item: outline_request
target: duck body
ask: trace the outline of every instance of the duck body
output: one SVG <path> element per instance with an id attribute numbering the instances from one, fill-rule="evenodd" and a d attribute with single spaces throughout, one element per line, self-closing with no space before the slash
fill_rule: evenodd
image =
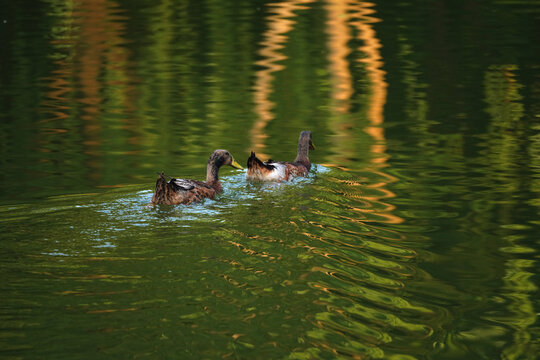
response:
<path id="1" fill-rule="evenodd" d="M 308 154 L 310 149 L 314 149 L 311 133 L 310 131 L 304 131 L 300 134 L 296 159 L 292 162 L 277 162 L 270 159 L 264 162 L 257 158 L 256 154 L 253 151 L 247 161 L 247 169 L 246 177 L 248 180 L 263 181 L 273 181 L 278 182 L 291 180 L 296 177 L 302 177 L 307 175 L 311 167 Z"/>
<path id="2" fill-rule="evenodd" d="M 206 181 L 202 181 L 187 179 L 179 179 L 173 178 L 169 181 L 167 181 L 164 173 L 161 173 L 156 182 L 155 190 L 151 202 L 152 205 L 163 204 L 167 205 L 188 204 L 201 201 L 205 198 L 213 198 L 222 191 L 222 187 L 218 177 L 219 168 L 224 165 L 228 165 L 236 168 L 243 169 L 234 159 L 228 151 L 219 149 L 213 152 L 208 160 Z"/>
<path id="3" fill-rule="evenodd" d="M 190 204 L 194 202 L 199 202 L 206 198 L 214 198 L 221 190 L 221 184 L 218 182 L 214 184 L 210 185 L 205 182 L 187 179 L 180 179 L 172 178 L 168 183 L 163 172 L 162 172 L 156 182 L 156 188 L 151 203 L 155 205 L 158 204 L 172 205 L 181 204 Z"/>
<path id="4" fill-rule="evenodd" d="M 276 162 L 270 159 L 264 162 L 257 158 L 255 153 L 251 151 L 251 156 L 249 157 L 247 165 L 248 169 L 246 176 L 247 180 L 264 181 L 274 181 L 278 182 L 291 180 L 295 177 L 302 176 L 306 176 L 310 168 L 310 164 L 290 162 Z"/>

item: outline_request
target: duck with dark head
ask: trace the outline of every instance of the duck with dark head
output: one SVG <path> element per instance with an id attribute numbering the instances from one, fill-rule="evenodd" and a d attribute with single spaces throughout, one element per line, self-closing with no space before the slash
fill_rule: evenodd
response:
<path id="1" fill-rule="evenodd" d="M 296 177 L 302 176 L 306 176 L 311 168 L 311 164 L 309 158 L 309 150 L 313 150 L 316 148 L 313 144 L 311 131 L 302 131 L 299 136 L 296 160 L 292 162 L 277 162 L 270 159 L 264 162 L 257 158 L 255 153 L 253 151 L 247 162 L 247 172 L 246 177 L 249 180 L 264 181 L 277 181 L 277 182 L 290 180 Z"/>
<path id="2" fill-rule="evenodd" d="M 161 204 L 171 205 L 182 204 L 190 204 L 194 202 L 198 202 L 205 198 L 212 198 L 217 194 L 222 191 L 222 187 L 218 177 L 218 173 L 221 166 L 226 165 L 239 169 L 243 168 L 238 164 L 227 150 L 218 149 L 211 154 L 207 166 L 206 182 L 188 179 L 180 179 L 172 178 L 168 183 L 163 172 L 156 181 L 156 187 L 151 202 L 152 205 Z"/>

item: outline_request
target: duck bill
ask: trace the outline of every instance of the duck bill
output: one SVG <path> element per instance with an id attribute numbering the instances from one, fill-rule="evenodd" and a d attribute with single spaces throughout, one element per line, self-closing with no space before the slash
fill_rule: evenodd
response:
<path id="1" fill-rule="evenodd" d="M 237 169 L 243 169 L 243 167 L 233 159 L 231 164 L 229 165 Z"/>
<path id="2" fill-rule="evenodd" d="M 312 143 L 310 143 L 310 147 L 309 145 L 310 150 L 315 150 L 315 145 Z"/>

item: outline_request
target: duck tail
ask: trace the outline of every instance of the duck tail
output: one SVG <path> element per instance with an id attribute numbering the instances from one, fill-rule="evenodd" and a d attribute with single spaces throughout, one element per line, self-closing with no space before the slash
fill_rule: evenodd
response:
<path id="1" fill-rule="evenodd" d="M 272 170 L 276 167 L 270 164 L 273 160 L 269 160 L 265 162 L 263 162 L 258 158 L 257 158 L 255 153 L 252 151 L 250 156 L 247 161 L 247 166 L 248 170 L 251 169 L 267 170 L 268 171 Z"/>
<path id="2" fill-rule="evenodd" d="M 165 178 L 168 176 L 163 173 L 165 172 L 161 172 L 160 174 L 159 172 L 159 177 L 156 182 L 156 186 L 165 184 L 167 183 L 167 179 Z"/>
<path id="3" fill-rule="evenodd" d="M 269 163 L 269 161 L 263 162 L 257 158 L 254 152 L 252 152 L 247 162 L 247 171 L 246 178 L 254 180 L 264 180 L 274 169 L 275 171 L 275 166 Z"/>
<path id="4" fill-rule="evenodd" d="M 247 167 L 248 169 L 260 167 L 264 166 L 264 165 L 260 159 L 258 159 L 253 151 L 252 150 L 249 159 L 248 157 L 247 163 Z"/>
<path id="5" fill-rule="evenodd" d="M 154 193 L 151 202 L 154 204 L 164 203 L 163 202 L 167 193 L 168 185 L 167 181 L 165 177 L 166 175 L 162 172 L 161 171 L 160 175 L 156 181 L 156 185 Z"/>

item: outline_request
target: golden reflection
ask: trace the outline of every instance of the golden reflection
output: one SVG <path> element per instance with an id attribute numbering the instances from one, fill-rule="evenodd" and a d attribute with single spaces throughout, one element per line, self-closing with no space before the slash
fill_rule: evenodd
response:
<path id="1" fill-rule="evenodd" d="M 235 246 L 243 252 L 251 256 L 257 256 L 265 258 L 267 258 L 270 260 L 279 260 L 281 259 L 281 255 L 273 255 L 267 252 L 263 251 L 259 251 L 248 248 L 242 244 L 238 242 L 230 240 L 229 243 L 234 246 Z"/>
<path id="2" fill-rule="evenodd" d="M 366 57 L 356 60 L 366 64 L 367 75 L 370 81 L 371 96 L 367 113 L 370 125 L 363 130 L 370 135 L 375 142 L 371 146 L 371 151 L 374 155 L 371 160 L 372 164 L 382 166 L 386 159 L 385 151 L 386 151 L 384 131 L 380 126 L 384 120 L 384 104 L 386 103 L 387 89 L 387 84 L 385 81 L 385 72 L 381 69 L 384 64 L 379 51 L 381 45 L 371 24 L 381 21 L 372 16 L 375 12 L 373 8 L 376 4 L 368 2 L 354 1 L 351 7 L 351 16 L 354 20 L 350 23 L 357 29 L 358 38 L 365 44 L 359 48 Z M 392 182 L 398 179 L 393 178 Z M 384 177 L 389 177 L 385 173 Z"/>
<path id="3" fill-rule="evenodd" d="M 53 116 L 46 120 L 54 127 L 71 129 L 79 127 L 67 122 L 80 121 L 82 136 L 83 152 L 93 156 L 88 165 L 92 169 L 89 176 L 99 177 L 101 165 L 95 157 L 100 151 L 103 135 L 103 117 L 105 97 L 111 105 L 122 108 L 133 108 L 126 82 L 129 77 L 125 70 L 129 52 L 121 45 L 125 42 L 122 36 L 124 32 L 123 17 L 119 15 L 118 5 L 110 0 L 58 3 L 54 14 L 58 19 L 58 26 L 53 28 L 51 43 L 57 52 L 52 55 L 56 59 L 55 64 L 57 68 L 45 80 L 50 81 L 47 97 L 43 104 L 45 108 L 50 109 Z M 57 141 L 46 134 L 40 138 L 42 149 L 47 149 L 55 143 L 65 143 L 68 139 Z M 78 114 L 79 106 L 83 111 Z M 105 94 L 111 90 L 114 94 Z M 51 129 L 42 128 L 44 132 Z"/>
<path id="4" fill-rule="evenodd" d="M 50 82 L 48 96 L 48 98 L 52 100 L 44 105 L 48 108 L 48 110 L 53 116 L 48 119 L 41 121 L 44 122 L 52 122 L 61 121 L 69 117 L 68 110 L 69 112 L 69 107 L 64 103 L 68 100 L 66 94 L 73 90 L 67 80 L 69 78 L 70 72 L 66 68 L 65 60 L 61 60 L 56 63 L 60 65 L 60 69 L 53 72 L 52 76 L 43 79 Z M 46 149 L 42 147 L 41 151 L 46 151 Z"/>
<path id="5" fill-rule="evenodd" d="M 331 78 L 332 98 L 331 105 L 332 113 L 330 121 L 332 130 L 335 134 L 333 137 L 333 150 L 336 155 L 332 156 L 332 164 L 326 164 L 334 167 L 334 164 L 344 164 L 347 158 L 352 158 L 357 151 L 352 145 L 357 138 L 352 131 L 354 127 L 354 120 L 347 116 L 349 112 L 351 98 L 353 94 L 353 79 L 347 57 L 351 51 L 349 44 L 352 37 L 349 24 L 350 18 L 349 12 L 350 2 L 347 0 L 327 0 L 325 8 L 327 12 L 326 32 L 328 36 L 327 46 L 329 51 L 328 62 L 329 60 L 329 70 Z"/>
<path id="6" fill-rule="evenodd" d="M 376 4 L 367 2 L 358 2 L 352 5 L 352 16 L 354 20 L 351 24 L 358 29 L 358 38 L 362 40 L 365 44 L 359 48 L 367 57 L 356 60 L 365 64 L 371 84 L 372 95 L 368 111 L 368 118 L 373 126 L 379 125 L 383 123 L 383 109 L 386 102 L 387 88 L 387 84 L 384 78 L 386 73 L 381 69 L 384 64 L 379 51 L 381 45 L 371 24 L 378 22 L 381 20 L 371 16 L 376 11 L 372 9 Z M 376 140 L 384 141 L 384 135 L 381 128 L 371 130 L 368 127 L 367 131 Z M 375 149 L 375 152 L 379 152 L 384 151 L 384 149 Z"/>
<path id="7" fill-rule="evenodd" d="M 328 42 L 329 54 L 329 68 L 332 79 L 332 91 L 334 116 L 332 120 L 335 133 L 334 141 L 335 153 L 341 157 L 335 159 L 337 164 L 345 161 L 344 157 L 353 157 L 357 150 L 349 146 L 356 138 L 352 131 L 358 119 L 352 117 L 349 113 L 351 99 L 354 94 L 353 78 L 347 57 L 351 52 L 349 43 L 352 39 L 352 28 L 358 40 L 364 44 L 357 49 L 365 56 L 355 60 L 365 64 L 369 82 L 370 96 L 367 106 L 366 115 L 371 125 L 363 129 L 376 143 L 371 146 L 371 153 L 383 155 L 372 157 L 372 163 L 381 163 L 385 161 L 385 146 L 380 143 L 385 141 L 383 129 L 379 127 L 383 122 L 383 112 L 387 91 L 387 84 L 384 79 L 385 73 L 382 69 L 383 63 L 379 50 L 381 45 L 371 24 L 381 21 L 374 17 L 373 3 L 353 0 L 327 0 L 326 9 L 328 13 L 328 20 L 326 24 L 326 31 L 329 36 Z"/>
<path id="8" fill-rule="evenodd" d="M 333 108 L 340 113 L 348 113 L 350 105 L 350 99 L 353 93 L 352 78 L 347 57 L 350 52 L 349 44 L 351 37 L 348 22 L 349 18 L 348 11 L 349 6 L 348 1 L 340 0 L 327 1 L 326 9 L 328 14 L 327 27 L 328 39 L 327 44 L 329 51 L 329 68 L 332 79 L 332 96 L 334 100 Z"/>
<path id="9" fill-rule="evenodd" d="M 343 197 L 356 200 L 358 204 L 342 207 L 342 213 L 337 214 L 333 222 L 328 220 L 328 213 L 313 211 L 318 215 L 325 217 L 323 236 L 317 234 L 319 224 L 312 224 L 312 231 L 305 231 L 304 235 L 312 239 L 353 250 L 365 256 L 359 258 L 367 264 L 361 267 L 350 267 L 338 265 L 344 262 L 343 258 L 318 267 L 313 267 L 311 271 L 324 273 L 332 282 L 339 281 L 341 292 L 378 303 L 389 301 L 387 305 L 399 309 L 404 307 L 425 313 L 431 313 L 430 309 L 416 308 L 399 296 L 389 295 L 389 290 L 396 291 L 407 286 L 403 281 L 382 275 L 370 268 L 401 273 L 408 279 L 416 272 L 397 261 L 389 261 L 371 254 L 390 254 L 405 261 L 417 256 L 417 252 L 398 245 L 406 237 L 399 233 L 391 237 L 389 244 L 369 240 L 368 231 L 379 231 L 377 224 L 400 224 L 405 220 L 394 214 L 397 207 L 383 200 L 397 196 L 388 188 L 389 183 L 397 182 L 397 178 L 381 170 L 387 166 L 386 141 L 383 127 L 387 88 L 380 49 L 381 44 L 372 25 L 380 20 L 374 17 L 374 3 L 355 0 L 326 0 L 325 5 L 328 19 L 326 23 L 329 68 L 332 93 L 330 127 L 334 133 L 330 167 L 336 164 L 349 164 L 362 153 L 372 155 L 362 168 L 363 175 L 359 175 L 356 180 L 340 180 L 349 191 L 339 190 Z M 407 316 L 396 316 L 388 320 L 391 326 L 427 337 L 434 332 L 428 326 L 407 321 Z M 341 313 L 347 319 L 351 314 L 380 321 L 373 307 L 355 304 Z M 371 285 L 376 284 L 385 290 L 373 291 L 367 286 L 348 286 L 348 279 L 370 279 L 366 282 Z M 311 285 L 320 291 L 336 294 L 335 286 L 319 281 Z M 341 224 L 354 224 L 366 228 L 366 235 L 358 235 Z M 320 329 L 332 328 L 337 325 L 333 319 L 325 318 L 318 323 Z M 360 66 L 366 74 L 365 79 L 360 79 L 351 71 Z M 362 329 L 355 326 L 354 331 L 356 335 L 363 334 Z M 383 351 L 376 346 L 372 348 L 382 357 Z M 350 48 L 355 41 L 363 44 L 357 48 Z M 393 341 L 388 334 L 383 333 L 387 343 Z M 359 149 L 359 144 L 367 144 L 367 149 Z M 352 112 L 353 106 L 359 110 Z M 358 84 L 363 86 L 360 91 Z M 317 199 L 324 202 L 328 200 Z"/>
<path id="10" fill-rule="evenodd" d="M 291 31 L 296 22 L 292 19 L 296 17 L 295 11 L 308 8 L 304 5 L 314 2 L 314 0 L 291 0 L 277 3 L 272 3 L 268 5 L 270 15 L 266 17 L 267 25 L 267 29 L 263 35 L 264 39 L 261 43 L 261 48 L 257 53 L 263 58 L 255 63 L 264 68 L 256 72 L 256 81 L 254 86 L 255 110 L 258 116 L 250 132 L 250 136 L 252 140 L 251 149 L 264 158 L 269 156 L 263 152 L 265 147 L 264 142 L 267 136 L 264 132 L 267 123 L 274 118 L 272 111 L 274 104 L 270 99 L 273 89 L 274 73 L 285 68 L 278 62 L 288 59 L 281 51 L 288 40 L 287 33 Z"/>
<path id="11" fill-rule="evenodd" d="M 379 50 L 381 45 L 371 24 L 381 21 L 372 16 L 375 12 L 373 3 L 353 0 L 327 0 L 328 21 L 326 23 L 328 38 L 330 71 L 332 76 L 333 116 L 332 122 L 336 135 L 334 139 L 334 153 L 339 155 L 338 163 L 346 161 L 343 157 L 355 157 L 358 150 L 355 146 L 351 146 L 355 141 L 357 136 L 353 131 L 358 120 L 349 114 L 350 102 L 353 95 L 353 78 L 347 57 L 351 52 L 349 44 L 352 38 L 351 27 L 355 29 L 354 33 L 363 45 L 358 48 L 364 56 L 356 60 L 365 65 L 369 82 L 370 96 L 368 101 L 366 113 L 369 124 L 364 130 L 371 137 L 370 151 L 373 155 L 370 160 L 370 165 L 366 170 L 380 177 L 381 181 L 367 186 L 376 189 L 383 195 L 379 196 L 365 197 L 365 199 L 376 202 L 383 198 L 391 198 L 395 196 L 393 192 L 385 188 L 388 183 L 394 182 L 398 179 L 379 170 L 384 167 L 387 158 L 384 131 L 381 126 L 384 120 L 384 106 L 387 94 L 387 84 L 385 80 L 385 73 L 382 69 L 383 63 Z M 386 209 L 375 213 L 385 218 L 388 223 L 399 224 L 404 220 L 393 214 L 394 206 L 389 204 L 384 204 Z M 375 210 L 365 210 L 371 212 Z"/>

